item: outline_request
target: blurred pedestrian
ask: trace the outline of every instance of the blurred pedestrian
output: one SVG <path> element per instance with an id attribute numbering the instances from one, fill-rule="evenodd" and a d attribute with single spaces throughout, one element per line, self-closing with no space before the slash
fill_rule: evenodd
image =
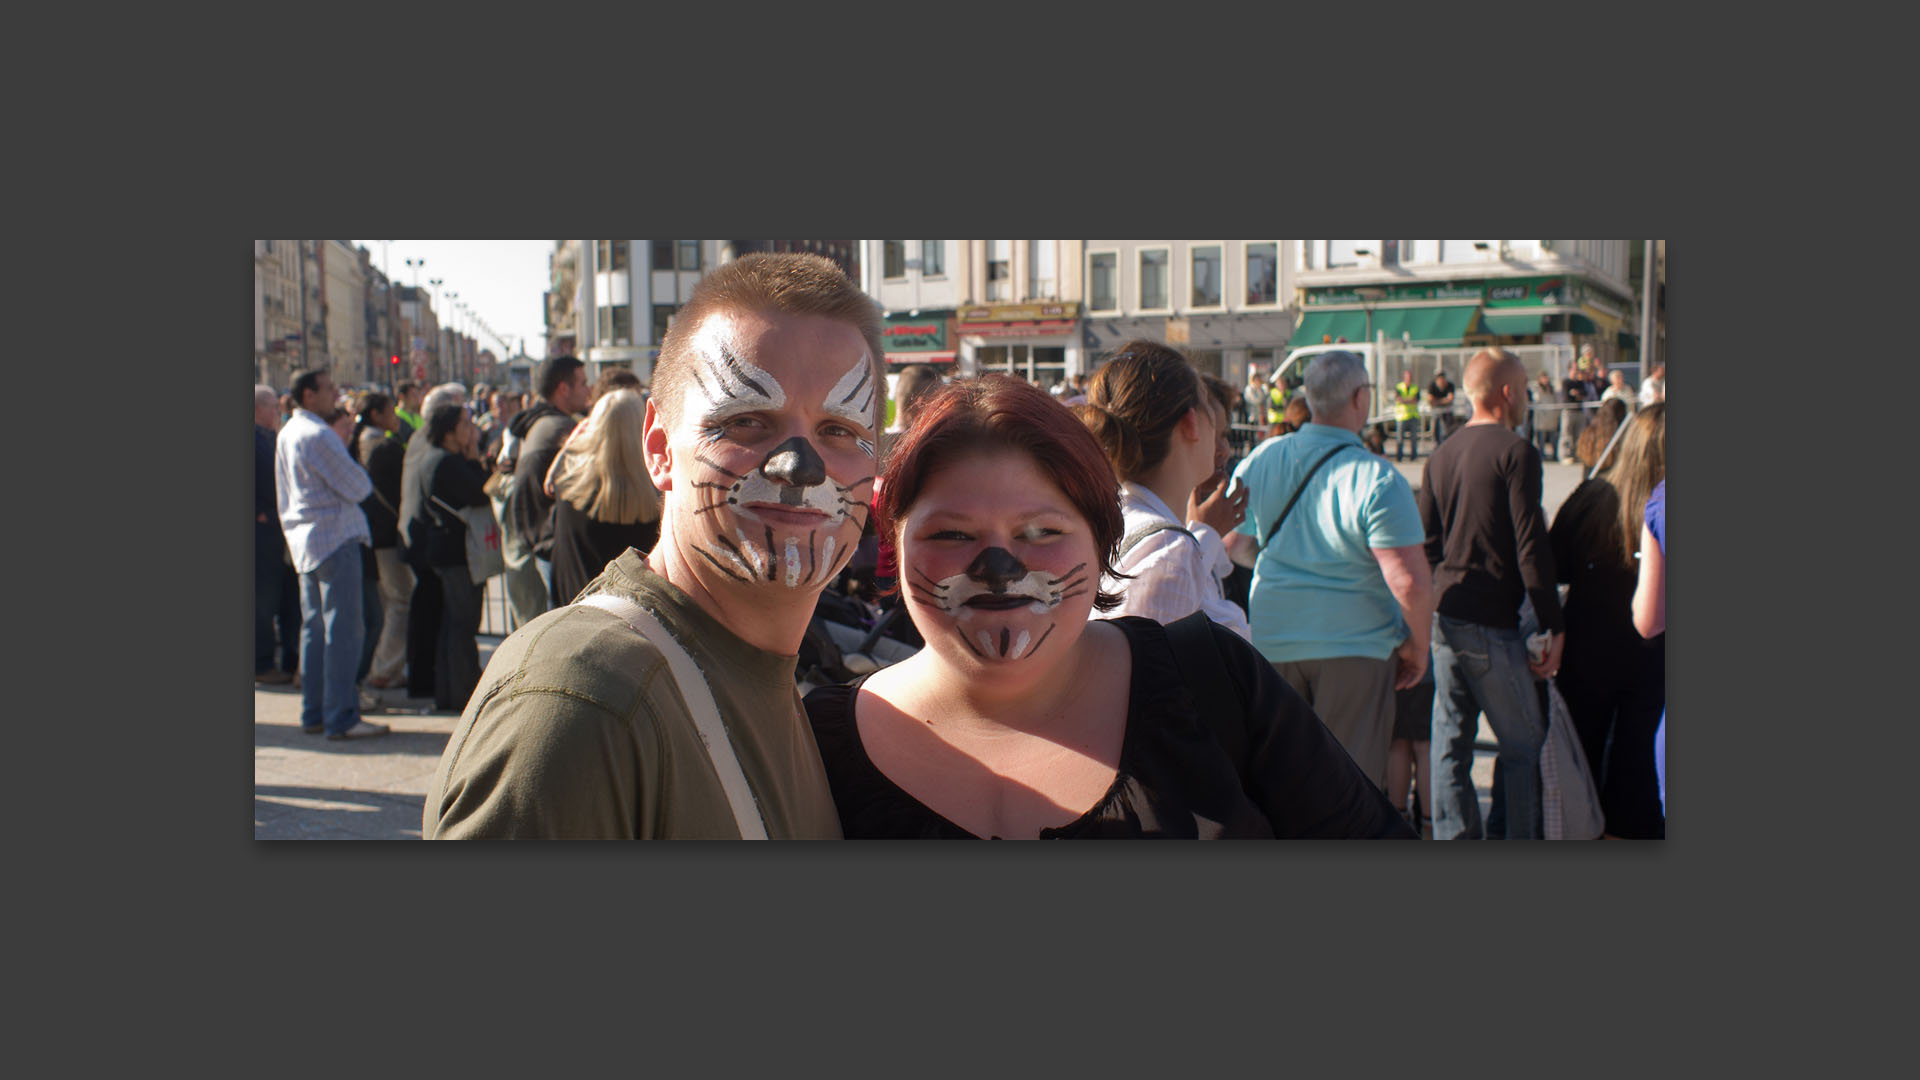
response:
<path id="1" fill-rule="evenodd" d="M 282 425 L 279 397 L 269 386 L 255 385 L 254 422 L 254 479 L 256 511 L 254 535 L 255 653 L 255 681 L 263 686 L 293 683 L 298 672 L 299 584 L 280 524 L 276 494 L 275 438 Z M 279 667 L 275 666 L 277 629 Z"/>
<path id="2" fill-rule="evenodd" d="M 487 475 L 478 453 L 478 432 L 465 405 L 429 405 L 423 434 L 428 446 L 410 465 L 403 480 L 405 505 L 414 512 L 409 519 L 408 548 L 417 552 L 414 570 L 433 574 L 438 579 L 442 610 L 435 635 L 433 699 L 436 710 L 456 712 L 464 708 L 480 676 L 477 639 L 481 616 L 481 586 L 472 581 L 466 554 L 466 525 L 459 511 L 488 505 L 483 486 Z"/>
<path id="3" fill-rule="evenodd" d="M 601 397 L 555 461 L 552 486 L 554 502 L 553 585 L 549 598 L 555 607 L 570 603 L 612 560 L 631 548 L 643 556 L 650 553 L 659 535 L 660 497 L 649 478 L 644 455 L 645 405 L 636 389 L 619 387 Z"/>
<path id="4" fill-rule="evenodd" d="M 1453 429 L 1454 415 L 1455 389 L 1443 370 L 1438 370 L 1427 389 L 1427 399 L 1430 407 L 1434 441 L 1436 448 Z"/>
<path id="5" fill-rule="evenodd" d="M 1665 364 L 1658 364 L 1652 370 L 1648 377 L 1642 381 L 1637 397 L 1640 405 L 1665 401 Z"/>
<path id="6" fill-rule="evenodd" d="M 1250 367 L 1247 374 L 1247 385 L 1241 390 L 1241 403 L 1237 410 L 1243 424 L 1258 425 L 1265 423 L 1265 405 L 1267 398 L 1267 390 L 1263 381 L 1261 368 Z"/>
<path id="7" fill-rule="evenodd" d="M 423 422 L 419 413 L 422 408 L 426 387 L 409 379 L 398 384 L 395 391 L 398 398 L 394 411 L 401 424 L 396 437 L 403 444 L 410 440 L 414 432 L 420 428 Z"/>
<path id="8" fill-rule="evenodd" d="M 335 414 L 338 396 L 329 373 L 322 369 L 299 372 L 292 385 L 297 411 L 277 437 L 275 457 L 278 512 L 301 584 L 302 731 L 338 739 L 387 734 L 386 726 L 362 720 L 355 680 L 362 644 L 362 556 L 370 537 L 366 517 L 358 504 L 372 492 L 371 482 L 324 418 Z"/>
<path id="9" fill-rule="evenodd" d="M 1574 490 L 1558 512 L 1549 535 L 1559 581 L 1569 586 L 1564 609 L 1569 640 L 1555 681 L 1579 735 L 1600 796 L 1608 836 L 1658 839 L 1665 834 L 1654 762 L 1654 735 L 1664 708 L 1666 676 L 1663 635 L 1644 640 L 1635 628 L 1632 608 L 1642 547 L 1644 509 L 1653 491 L 1664 479 L 1664 405 L 1656 403 L 1633 415 L 1608 464 Z"/>
<path id="10" fill-rule="evenodd" d="M 628 389 L 638 393 L 644 393 L 644 386 L 639 376 L 629 368 L 608 368 L 596 379 L 581 412 L 590 412 L 593 406 L 604 396 L 618 389 Z"/>
<path id="11" fill-rule="evenodd" d="M 1528 674 L 1543 678 L 1557 674 L 1566 636 L 1542 502 L 1542 470 L 1538 453 L 1514 431 L 1525 422 L 1527 377 L 1519 358 L 1494 346 L 1476 353 L 1468 363 L 1463 386 L 1474 408 L 1470 421 L 1427 459 L 1417 497 L 1437 602 L 1432 647 L 1436 686 L 1431 743 L 1435 838 L 1542 838 L 1539 756 L 1546 737 L 1546 717 Z M 1478 718 L 1484 712 L 1498 741 L 1493 812 L 1483 827 L 1471 773 Z M 1540 625 L 1552 636 L 1539 663 L 1531 661 L 1519 631 L 1519 614 L 1524 598 L 1531 598 Z"/>
<path id="12" fill-rule="evenodd" d="M 1615 398 L 1601 403 L 1593 412 L 1575 447 L 1575 456 L 1582 466 L 1592 471 L 1603 463 L 1603 456 L 1628 414 L 1628 404 L 1623 400 Z"/>
<path id="13" fill-rule="evenodd" d="M 363 400 L 355 436 L 358 459 L 368 472 L 375 491 L 363 505 L 369 523 L 373 561 L 376 568 L 383 619 L 374 647 L 366 684 L 384 690 L 405 684 L 406 636 L 414 579 L 406 560 L 398 529 L 406 446 L 400 439 L 404 428 L 392 398 L 374 391 Z"/>
<path id="14" fill-rule="evenodd" d="M 552 591 L 553 501 L 545 489 L 545 478 L 552 463 L 575 424 L 575 414 L 585 411 L 589 391 L 584 364 L 574 356 L 558 356 L 543 361 L 536 372 L 539 400 L 516 417 L 509 429 L 519 441 L 512 486 L 506 502 L 514 536 L 532 555 L 547 593 Z"/>
<path id="15" fill-rule="evenodd" d="M 1601 395 L 1602 403 L 1616 399 L 1624 401 L 1630 411 L 1637 408 L 1638 403 L 1633 388 L 1626 383 L 1624 373 L 1617 368 L 1609 373 L 1607 387 Z"/>
<path id="16" fill-rule="evenodd" d="M 430 698 L 436 694 L 438 649 L 443 611 L 443 596 L 439 577 L 425 547 L 416 548 L 412 541 L 412 523 L 427 507 L 419 496 L 424 486 L 414 483 L 413 476 L 425 474 L 424 460 L 436 448 L 423 429 L 414 431 L 404 451 L 399 524 L 399 537 L 415 582 L 408 606 L 407 643 L 407 695 L 413 698 Z M 427 414 L 446 405 L 466 405 L 466 390 L 456 382 L 433 387 L 423 398 L 421 408 Z"/>
<path id="17" fill-rule="evenodd" d="M 1551 374 L 1544 369 L 1539 375 L 1532 392 L 1531 422 L 1532 426 L 1532 441 L 1544 460 L 1559 460 L 1558 449 L 1563 410 L 1559 406 L 1559 395 L 1553 385 Z"/>
<path id="18" fill-rule="evenodd" d="M 1119 596 L 1121 603 L 1095 618 L 1142 616 L 1166 624 L 1198 611 L 1246 639 L 1251 639 L 1246 614 L 1227 598 L 1221 581 L 1233 570 L 1222 536 L 1241 522 L 1247 501 L 1244 490 L 1229 494 L 1221 469 L 1227 458 L 1227 408 L 1183 355 L 1163 344 L 1138 338 L 1124 344 L 1093 378 L 1086 402 L 1074 412 L 1095 437 L 1118 478 L 1123 531 L 1110 576 L 1102 579 L 1100 589 Z"/>
<path id="19" fill-rule="evenodd" d="M 1395 393 L 1396 447 L 1395 460 L 1400 461 L 1419 458 L 1419 404 L 1420 390 L 1410 370 L 1403 370 L 1403 377 L 1394 389 Z"/>
<path id="20" fill-rule="evenodd" d="M 1347 350 L 1317 354 L 1307 368 L 1304 387 L 1313 418 L 1294 435 L 1258 446 L 1236 470 L 1236 481 L 1252 491 L 1247 514 L 1227 542 L 1234 561 L 1255 570 L 1251 593 L 1252 641 L 1285 681 L 1302 696 L 1375 786 L 1385 790 L 1387 757 L 1395 715 L 1395 690 L 1415 686 L 1426 669 L 1433 607 L 1431 572 L 1423 553 L 1424 531 L 1411 488 L 1393 465 L 1365 451 L 1360 434 L 1371 414 L 1373 390 L 1362 356 Z"/>

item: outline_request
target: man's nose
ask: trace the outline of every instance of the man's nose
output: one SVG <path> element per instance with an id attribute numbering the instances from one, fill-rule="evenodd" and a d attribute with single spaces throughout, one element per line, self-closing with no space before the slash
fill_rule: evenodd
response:
<path id="1" fill-rule="evenodd" d="M 823 483 L 827 477 L 824 463 L 807 439 L 795 436 L 778 445 L 762 465 L 762 473 L 778 483 L 796 487 L 814 486 Z"/>
<path id="2" fill-rule="evenodd" d="M 991 547 L 981 553 L 969 566 L 966 571 L 968 577 L 987 584 L 992 592 L 999 593 L 1004 592 L 1008 584 L 1025 576 L 1029 571 L 1019 559 L 1003 548 Z"/>

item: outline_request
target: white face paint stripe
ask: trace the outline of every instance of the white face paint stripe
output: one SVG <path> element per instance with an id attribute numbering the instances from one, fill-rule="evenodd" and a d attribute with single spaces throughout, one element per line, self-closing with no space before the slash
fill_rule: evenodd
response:
<path id="1" fill-rule="evenodd" d="M 871 357 L 864 350 L 855 365 L 839 379 L 827 395 L 824 403 L 826 411 L 859 424 L 864 427 L 872 427 L 877 422 L 875 385 L 872 375 Z"/>
<path id="2" fill-rule="evenodd" d="M 979 635 L 979 640 L 984 652 L 991 655 L 997 652 L 992 643 L 991 636 L 988 632 L 982 631 Z"/>
<path id="3" fill-rule="evenodd" d="M 800 573 L 800 564 L 797 541 L 795 537 L 789 537 L 786 542 L 785 563 L 786 572 L 785 577 L 785 584 L 790 588 L 796 587 L 799 581 Z"/>
<path id="4" fill-rule="evenodd" d="M 730 349 L 725 320 L 708 321 L 691 344 L 699 361 L 692 367 L 682 409 L 682 427 L 691 430 L 714 424 L 738 413 L 784 407 L 786 395 L 778 380 L 762 369 L 740 358 Z"/>
<path id="5" fill-rule="evenodd" d="M 1010 654 L 1012 659 L 1019 659 L 1025 651 L 1031 638 L 1030 631 L 1022 630 L 1014 644 Z"/>
<path id="6" fill-rule="evenodd" d="M 742 550 L 753 564 L 757 576 L 767 576 L 768 554 L 764 554 L 747 539 L 743 530 L 736 528 L 736 533 Z"/>
<path id="7" fill-rule="evenodd" d="M 829 534 L 824 541 L 820 558 L 819 571 L 814 581 L 823 581 L 831 574 L 833 565 L 833 555 L 835 547 L 835 538 Z"/>

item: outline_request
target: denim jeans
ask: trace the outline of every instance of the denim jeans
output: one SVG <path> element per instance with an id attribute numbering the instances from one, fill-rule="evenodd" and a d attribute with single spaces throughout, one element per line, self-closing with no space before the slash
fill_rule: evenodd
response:
<path id="1" fill-rule="evenodd" d="M 1504 839 L 1542 838 L 1539 761 L 1547 726 L 1519 630 L 1494 628 L 1436 614 L 1432 639 L 1433 668 L 1436 682 L 1431 750 L 1435 839 L 1481 838 L 1485 833 L 1471 774 L 1479 714 L 1485 713 L 1500 747 L 1495 769 L 1496 796 Z"/>
<path id="2" fill-rule="evenodd" d="M 313 572 L 300 574 L 301 613 L 302 701 L 302 727 L 323 726 L 328 734 L 344 733 L 360 721 L 355 675 L 360 659 L 364 631 L 362 605 L 364 582 L 361 561 L 364 547 L 356 540 L 350 540 L 326 557 Z"/>
<path id="3" fill-rule="evenodd" d="M 1419 422 L 1416 418 L 1396 421 L 1397 431 L 1395 461 L 1402 460 L 1407 446 L 1412 445 L 1413 457 L 1418 458 Z"/>

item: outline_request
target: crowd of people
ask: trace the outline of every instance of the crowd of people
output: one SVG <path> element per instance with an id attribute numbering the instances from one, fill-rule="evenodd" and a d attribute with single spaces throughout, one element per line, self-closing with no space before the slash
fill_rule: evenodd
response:
<path id="1" fill-rule="evenodd" d="M 391 395 L 375 388 L 342 395 L 326 370 L 300 371 L 285 394 L 255 386 L 256 588 L 256 685 L 291 685 L 302 694 L 301 729 L 335 740 L 385 735 L 391 727 L 365 717 L 391 710 L 459 712 L 481 678 L 478 642 L 485 582 L 501 575 L 515 626 L 566 602 L 626 546 L 649 550 L 658 529 L 659 501 L 643 463 L 644 387 L 631 371 L 615 371 L 589 388 L 581 360 L 563 355 L 539 366 L 532 396 L 493 387 L 401 382 Z M 431 708 L 392 703 L 382 690 L 404 690 L 404 698 Z"/>
<path id="2" fill-rule="evenodd" d="M 286 579 L 261 572 L 256 678 L 304 673 L 302 729 L 348 739 L 371 733 L 354 685 L 404 685 L 460 717 L 429 789 L 424 837 L 1081 838 L 1184 837 L 1538 838 L 1546 834 L 1541 759 L 1555 694 L 1571 714 L 1612 837 L 1664 836 L 1664 392 L 1617 393 L 1619 439 L 1551 521 L 1542 505 L 1542 457 L 1526 431 L 1534 401 L 1523 364 L 1498 347 L 1474 355 L 1458 385 L 1395 388 L 1461 398 L 1473 410 L 1428 457 L 1416 489 L 1368 429 L 1375 389 L 1354 352 L 1318 354 L 1281 397 L 1255 379 L 1245 391 L 1198 372 L 1176 348 L 1149 340 L 1128 341 L 1082 379 L 1050 390 L 1001 374 L 944 380 L 930 368 L 903 371 L 889 403 L 878 308 L 827 260 L 785 253 L 739 258 L 704 278 L 668 332 L 648 386 L 622 371 L 593 384 L 571 356 L 542 364 L 533 401 L 456 385 L 365 394 L 343 411 L 324 373 L 302 373 L 277 436 L 274 391 L 256 388 L 256 443 L 270 458 L 260 549 L 294 578 L 301 630 L 293 655 L 280 617 Z M 797 686 L 796 655 L 857 558 L 906 620 L 918 651 L 844 680 Z M 463 521 L 496 522 L 515 629 L 478 670 L 475 573 Z M 1491 812 L 1483 822 L 1470 770 L 1481 714 L 1498 738 Z M 1226 431 L 1256 404 L 1286 425 L 1234 461 Z"/>

